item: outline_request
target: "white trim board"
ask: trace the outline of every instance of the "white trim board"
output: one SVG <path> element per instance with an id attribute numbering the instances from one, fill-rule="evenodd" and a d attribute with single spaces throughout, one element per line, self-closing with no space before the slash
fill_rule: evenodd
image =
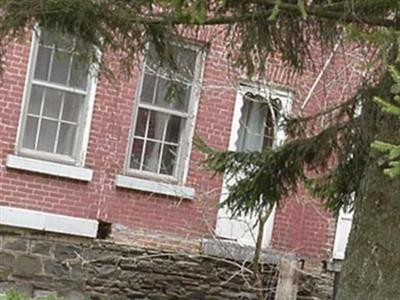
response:
<path id="1" fill-rule="evenodd" d="M 195 190 L 193 188 L 171 184 L 149 180 L 132 177 L 120 175 L 116 175 L 115 184 L 118 188 L 119 187 L 148 192 L 167 195 L 182 198 L 189 199 L 193 199 L 195 194 Z"/>
<path id="2" fill-rule="evenodd" d="M 97 236 L 98 226 L 98 221 L 96 220 L 80 218 L 37 211 L 12 207 L 0 206 L 0 225 L 24 228 L 72 235 L 94 238 Z"/>
<path id="3" fill-rule="evenodd" d="M 345 253 L 347 246 L 348 240 L 352 225 L 354 211 L 347 212 L 341 207 L 337 220 L 335 237 L 332 255 L 333 259 L 342 260 L 345 258 Z"/>
<path id="4" fill-rule="evenodd" d="M 29 158 L 13 155 L 8 155 L 6 161 L 6 165 L 8 168 L 29 171 L 44 174 L 62 177 L 72 179 L 84 181 L 91 181 L 93 174 L 93 170 L 85 168 L 68 165 L 52 162 Z"/>

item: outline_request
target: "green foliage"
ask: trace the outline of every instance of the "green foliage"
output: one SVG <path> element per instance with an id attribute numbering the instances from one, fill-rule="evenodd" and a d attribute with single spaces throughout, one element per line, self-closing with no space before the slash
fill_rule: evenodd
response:
<path id="1" fill-rule="evenodd" d="M 1 46 L 0 58 L 4 58 L 4 46 L 11 40 L 25 37 L 26 29 L 36 24 L 63 34 L 67 33 L 76 37 L 83 44 L 79 52 L 83 59 L 98 60 L 89 50 L 92 45 L 103 51 L 113 51 L 121 54 L 120 65 L 128 75 L 133 66 L 132 62 L 150 40 L 156 45 L 156 50 L 164 56 L 165 44 L 179 36 L 183 29 L 182 25 L 194 32 L 200 32 L 202 25 L 219 26 L 225 37 L 229 56 L 237 67 L 241 68 L 251 75 L 265 70 L 266 57 L 278 55 L 282 61 L 299 70 L 305 66 L 309 53 L 310 40 L 319 41 L 326 47 L 331 47 L 341 33 L 341 25 L 350 23 L 362 32 L 369 32 L 372 25 L 380 25 L 386 29 L 397 22 L 398 2 L 391 0 L 320 0 L 316 1 L 292 0 L 251 0 L 247 1 L 233 0 L 214 1 L 210 0 L 150 0 L 128 1 L 113 0 L 108 1 L 56 0 L 47 1 L 39 0 L 0 0 L 0 36 Z M 98 61 L 102 68 L 111 76 L 112 71 L 108 64 L 102 61 Z M 394 17 L 388 19 L 388 14 Z"/>
<path id="2" fill-rule="evenodd" d="M 311 137 L 306 137 L 295 139 L 275 149 L 267 149 L 261 153 L 257 152 L 248 153 L 229 151 L 218 151 L 207 146 L 201 139 L 197 139 L 196 145 L 207 157 L 204 164 L 207 169 L 217 173 L 224 173 L 229 183 L 228 187 L 229 195 L 222 204 L 230 209 L 234 215 L 238 215 L 261 212 L 264 207 L 279 204 L 281 200 L 291 192 L 295 191 L 301 182 L 312 182 L 316 174 L 328 168 L 332 157 L 343 150 L 342 146 L 349 137 L 348 133 L 352 133 L 350 129 L 353 122 L 349 121 L 330 127 Z M 338 206 L 342 205 L 346 198 L 342 198 Z M 346 194 L 351 192 L 346 190 Z"/>
<path id="3" fill-rule="evenodd" d="M 374 100 L 381 108 L 384 112 L 395 115 L 400 119 L 400 71 L 393 66 L 389 68 L 392 77 L 394 81 L 394 85 L 392 87 L 391 92 L 393 95 L 392 99 L 388 100 L 385 100 L 379 97 L 375 97 Z M 388 163 L 389 167 L 384 170 L 384 173 L 389 176 L 392 177 L 400 176 L 400 145 L 396 145 L 380 141 L 375 141 L 371 146 L 379 151 L 387 154 Z"/>
<path id="4" fill-rule="evenodd" d="M 26 300 L 28 299 L 24 296 L 14 291 L 8 291 L 5 296 L 0 296 L 0 300 Z"/>
<path id="5" fill-rule="evenodd" d="M 273 149 L 267 149 L 261 153 L 256 152 L 244 153 L 229 151 L 218 151 L 207 146 L 201 139 L 197 139 L 196 146 L 208 156 L 204 162 L 205 168 L 216 173 L 223 173 L 228 184 L 229 195 L 221 205 L 228 207 L 234 215 L 254 214 L 262 211 L 266 206 L 279 205 L 284 198 L 297 189 L 299 185 L 304 183 L 314 195 L 324 197 L 327 207 L 336 212 L 344 205 L 351 206 L 354 196 L 358 189 L 366 163 L 366 157 L 371 139 L 363 135 L 359 118 L 355 117 L 355 111 L 360 97 L 355 98 L 327 112 L 335 115 L 336 123 L 312 136 L 304 136 L 300 127 L 325 115 L 323 113 L 307 118 L 286 120 L 285 128 L 291 137 L 288 142 L 281 146 Z"/>
<path id="6" fill-rule="evenodd" d="M 299 9 L 303 18 L 303 19 L 307 19 L 308 14 L 307 13 L 305 4 L 304 0 L 298 0 L 298 3 Z"/>
<path id="7" fill-rule="evenodd" d="M 15 291 L 9 291 L 4 295 L 6 296 L 0 296 L 0 300 L 29 300 L 28 298 L 19 293 Z M 61 300 L 61 299 L 51 295 L 41 298 L 36 298 L 34 299 L 41 300 Z"/>
<path id="8" fill-rule="evenodd" d="M 387 67 L 389 63 L 393 61 L 393 52 L 397 52 L 397 58 L 394 58 L 400 63 L 400 51 L 397 50 L 400 40 L 400 32 L 397 28 L 385 27 L 379 27 L 372 30 L 367 31 L 363 30 L 358 26 L 354 24 L 347 24 L 346 27 L 346 36 L 347 40 L 361 44 L 373 45 L 374 49 L 378 52 L 379 55 L 376 55 L 376 59 L 369 60 L 369 64 L 373 66 L 377 64 L 381 64 L 385 67 Z"/>
<path id="9" fill-rule="evenodd" d="M 275 21 L 277 18 L 279 14 L 280 9 L 279 8 L 280 3 L 281 5 L 281 1 L 279 0 L 275 0 L 276 2 L 272 10 L 271 14 L 268 19 L 268 21 Z"/>

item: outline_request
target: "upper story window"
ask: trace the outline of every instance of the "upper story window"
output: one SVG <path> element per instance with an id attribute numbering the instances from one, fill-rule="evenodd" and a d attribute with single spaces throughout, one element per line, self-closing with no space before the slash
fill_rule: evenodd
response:
<path id="1" fill-rule="evenodd" d="M 237 151 L 244 152 L 261 151 L 274 145 L 277 129 L 278 122 L 282 108 L 281 99 L 270 97 L 270 99 L 259 94 L 247 92 L 243 96 L 243 105 L 241 109 L 241 116 L 239 122 L 238 138 L 236 144 Z"/>
<path id="2" fill-rule="evenodd" d="M 153 48 L 149 48 L 142 71 L 136 108 L 133 123 L 133 128 L 128 156 L 127 167 L 128 173 L 139 174 L 143 176 L 155 177 L 180 181 L 183 176 L 185 161 L 187 160 L 193 125 L 195 102 L 195 83 L 199 76 L 199 52 L 192 48 L 173 46 L 173 60 L 176 66 L 174 71 L 168 70 L 162 66 Z"/>
<path id="3" fill-rule="evenodd" d="M 75 39 L 67 36 L 54 36 L 50 31 L 40 30 L 40 35 L 34 34 L 29 70 L 26 87 L 23 111 L 21 118 L 21 125 L 18 143 L 18 154 L 30 156 L 47 160 L 51 160 L 74 164 L 82 164 L 85 139 L 85 131 L 88 126 L 89 96 L 93 94 L 94 76 L 89 76 L 92 66 L 79 60 L 76 51 Z"/>

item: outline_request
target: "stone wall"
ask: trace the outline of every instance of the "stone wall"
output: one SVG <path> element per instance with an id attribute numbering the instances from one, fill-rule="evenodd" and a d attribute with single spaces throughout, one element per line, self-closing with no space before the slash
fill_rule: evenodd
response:
<path id="1" fill-rule="evenodd" d="M 80 239 L 34 232 L 20 231 L 0 226 L 0 290 L 17 289 L 30 296 L 40 296 L 55 291 L 67 300 L 77 300 L 89 297 L 94 300 L 99 299 L 152 299 L 156 300 L 173 299 L 254 299 L 254 294 L 247 282 L 250 274 L 245 271 L 243 266 L 233 261 L 209 256 L 179 253 L 140 248 L 115 244 L 111 242 Z M 271 270 L 265 268 L 264 273 L 266 279 Z M 269 282 L 272 291 L 276 283 Z"/>
<path id="2" fill-rule="evenodd" d="M 84 239 L 46 233 L 22 230 L 0 226 L 0 293 L 12 289 L 16 289 L 31 297 L 42 296 L 53 292 L 67 300 L 77 300 L 89 298 L 93 300 L 114 299 L 118 300 L 131 299 L 161 300 L 174 299 L 213 299 L 217 300 L 240 299 L 256 299 L 255 292 L 250 286 L 251 276 L 245 264 L 226 258 L 209 255 L 158 250 L 118 244 L 109 241 Z M 279 271 L 273 266 L 264 263 L 261 267 L 264 283 L 269 292 L 268 300 L 274 300 Z M 299 295 L 304 295 L 301 283 Z M 324 300 L 328 298 L 309 298 Z M 307 289 L 311 288 L 308 282 Z M 318 282 L 312 286 L 318 286 Z"/>

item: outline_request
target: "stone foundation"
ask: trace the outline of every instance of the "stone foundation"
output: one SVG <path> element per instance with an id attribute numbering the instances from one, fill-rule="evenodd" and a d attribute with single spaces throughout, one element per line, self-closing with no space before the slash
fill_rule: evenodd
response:
<path id="1" fill-rule="evenodd" d="M 158 299 L 254 299 L 254 292 L 249 284 L 250 278 L 250 273 L 245 271 L 243 266 L 233 261 L 209 256 L 154 250 L 121 245 L 105 241 L 73 238 L 48 234 L 23 231 L 0 227 L 0 290 L 16 289 L 29 296 L 39 296 L 54 292 L 68 300 L 78 300 L 87 297 L 94 300 L 99 299 Z M 266 279 L 271 270 L 265 268 L 264 273 Z"/>
<path id="2" fill-rule="evenodd" d="M 22 230 L 0 226 L 0 293 L 10 289 L 15 289 L 30 297 L 41 296 L 54 293 L 66 300 L 90 299 L 94 300 L 127 299 L 157 300 L 178 299 L 213 299 L 217 300 L 240 299 L 256 299 L 256 294 L 251 285 L 251 274 L 244 264 L 231 259 L 199 254 L 158 250 L 118 244 L 103 240 L 84 239 L 46 233 Z M 265 264 L 261 266 L 264 284 L 269 292 L 268 300 L 274 300 L 279 271 L 273 266 Z M 300 284 L 300 296 L 302 288 Z"/>

